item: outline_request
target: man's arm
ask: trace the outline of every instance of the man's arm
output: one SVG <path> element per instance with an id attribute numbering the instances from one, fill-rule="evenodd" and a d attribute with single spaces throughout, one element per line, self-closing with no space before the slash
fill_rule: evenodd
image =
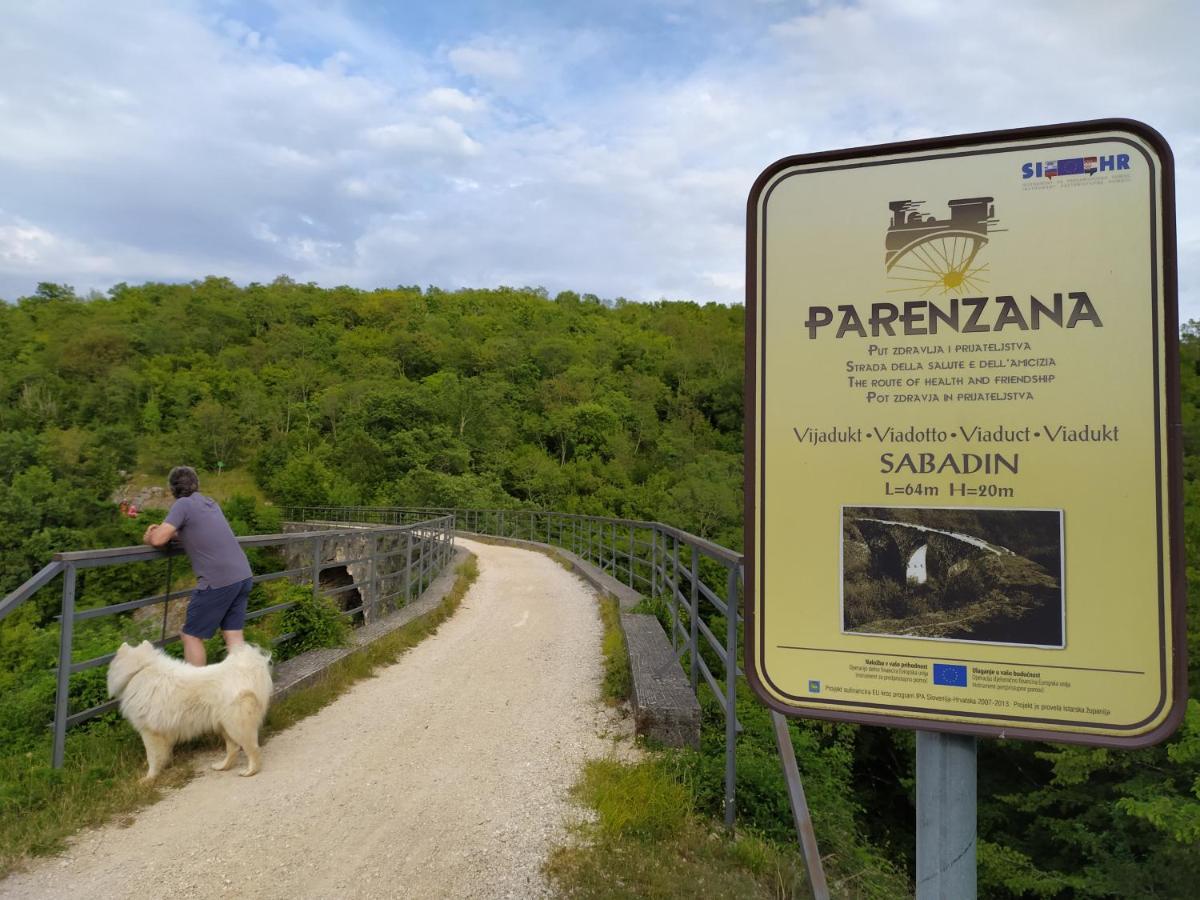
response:
<path id="1" fill-rule="evenodd" d="M 159 548 L 166 546 L 176 534 L 177 530 L 175 526 L 168 523 L 163 523 L 156 525 L 150 525 L 146 530 L 143 537 L 143 542 L 151 546 Z"/>

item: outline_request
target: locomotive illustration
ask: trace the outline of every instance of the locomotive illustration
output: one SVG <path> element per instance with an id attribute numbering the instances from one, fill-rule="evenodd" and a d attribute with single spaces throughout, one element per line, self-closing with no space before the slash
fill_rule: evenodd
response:
<path id="1" fill-rule="evenodd" d="M 943 219 L 921 213 L 924 200 L 899 200 L 888 203 L 892 218 L 885 237 L 885 268 L 891 287 L 888 292 L 922 296 L 938 290 L 942 295 L 959 289 L 977 291 L 986 280 L 987 264 L 975 265 L 977 254 L 988 242 L 988 236 L 996 224 L 992 197 L 956 198 L 948 202 L 949 218 Z"/>

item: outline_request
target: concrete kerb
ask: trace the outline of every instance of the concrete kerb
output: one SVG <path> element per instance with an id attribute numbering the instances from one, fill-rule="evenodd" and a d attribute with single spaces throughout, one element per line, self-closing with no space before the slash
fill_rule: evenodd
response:
<path id="1" fill-rule="evenodd" d="M 297 690 L 310 686 L 333 664 L 357 652 L 397 629 L 430 612 L 450 593 L 457 579 L 457 570 L 472 554 L 464 548 L 456 548 L 451 560 L 420 596 L 411 603 L 373 623 L 354 630 L 350 646 L 308 651 L 277 665 L 274 670 L 273 700 L 278 700 Z"/>
<path id="2" fill-rule="evenodd" d="M 600 592 L 616 598 L 620 608 L 619 620 L 625 638 L 631 673 L 633 708 L 636 734 L 650 738 L 668 746 L 700 748 L 700 705 L 661 625 L 653 615 L 630 612 L 641 601 L 642 595 L 570 551 L 545 543 L 515 538 L 503 538 L 460 530 L 455 535 L 485 543 L 540 551 L 561 560 Z"/>

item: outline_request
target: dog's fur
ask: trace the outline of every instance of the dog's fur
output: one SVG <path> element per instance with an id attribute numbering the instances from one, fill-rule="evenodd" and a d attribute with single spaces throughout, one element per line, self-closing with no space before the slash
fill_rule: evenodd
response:
<path id="1" fill-rule="evenodd" d="M 257 733 L 267 711 L 272 685 L 267 653 L 248 644 L 234 648 L 222 662 L 199 668 L 168 656 L 145 640 L 139 645 L 122 644 L 108 668 L 108 693 L 119 700 L 120 711 L 141 736 L 147 753 L 148 771 L 145 780 L 154 779 L 169 762 L 175 744 L 212 731 L 225 737 L 226 757 L 212 768 L 225 771 L 235 764 L 239 747 L 246 752 L 247 766 L 241 774 L 248 777 L 257 773 L 262 765 Z"/>

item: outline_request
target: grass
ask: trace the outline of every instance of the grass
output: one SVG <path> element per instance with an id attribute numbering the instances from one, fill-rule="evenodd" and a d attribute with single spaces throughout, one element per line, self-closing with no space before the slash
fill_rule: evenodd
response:
<path id="1" fill-rule="evenodd" d="M 63 769 L 33 762 L 49 754 L 29 753 L 0 759 L 0 879 L 16 869 L 27 856 L 45 856 L 62 850 L 68 837 L 83 828 L 131 820 L 132 813 L 160 798 L 167 791 L 183 785 L 193 777 L 193 765 L 198 754 L 219 749 L 215 736 L 177 747 L 175 763 L 150 785 L 139 781 L 145 770 L 145 757 L 140 738 L 129 726 L 111 716 L 69 733 Z M 455 585 L 435 609 L 332 665 L 313 686 L 291 694 L 270 708 L 263 730 L 264 740 L 325 707 L 359 680 L 388 665 L 429 636 L 456 611 L 479 571 L 473 555 L 458 567 Z"/>
<path id="2" fill-rule="evenodd" d="M 633 765 L 610 760 L 590 761 L 575 791 L 577 798 L 596 811 L 596 821 L 577 826 L 574 844 L 553 850 L 544 870 L 563 896 L 588 900 L 616 900 L 620 898 L 738 898 L 810 898 L 799 858 L 751 833 L 743 832 L 729 838 L 715 823 L 693 812 L 690 791 L 676 779 L 654 758 Z"/>
<path id="3" fill-rule="evenodd" d="M 620 622 L 620 609 L 618 600 L 613 596 L 605 594 L 600 597 L 600 613 L 604 628 L 602 647 L 604 670 L 602 685 L 603 696 L 610 705 L 616 705 L 630 698 L 632 691 L 632 679 L 625 637 Z"/>
<path id="4" fill-rule="evenodd" d="M 258 486 L 249 470 L 241 468 L 233 468 L 219 472 L 215 470 L 198 470 L 202 493 L 211 497 L 222 505 L 235 495 L 252 497 L 259 506 L 267 504 L 266 497 Z M 151 487 L 162 487 L 165 493 L 157 498 L 152 498 L 145 504 L 146 508 L 168 509 L 174 500 L 167 490 L 166 474 L 133 473 L 122 489 L 127 497 Z"/>

